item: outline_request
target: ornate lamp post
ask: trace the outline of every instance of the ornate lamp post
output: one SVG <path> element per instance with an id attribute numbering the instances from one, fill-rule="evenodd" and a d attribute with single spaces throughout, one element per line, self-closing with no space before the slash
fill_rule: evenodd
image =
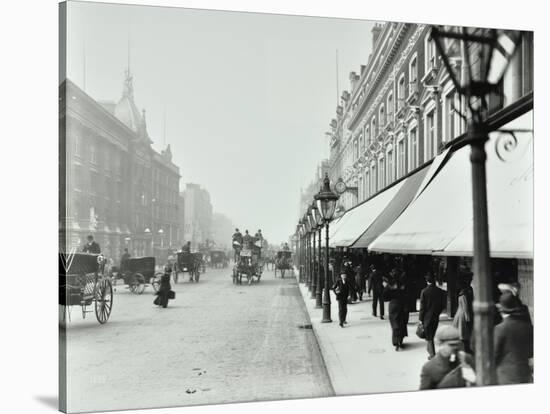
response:
<path id="1" fill-rule="evenodd" d="M 310 291 L 311 295 L 311 299 L 315 299 L 317 285 L 317 281 L 316 256 L 316 238 L 317 230 L 315 221 L 312 209 L 313 209 L 313 205 L 308 208 L 307 216 L 309 223 L 310 233 L 312 238 L 311 255 L 311 262 L 310 266 L 311 272 L 311 289 Z"/>
<path id="2" fill-rule="evenodd" d="M 303 221 L 305 232 L 305 260 L 306 280 L 306 284 L 309 290 L 311 289 L 311 280 L 310 257 L 310 231 L 309 222 L 307 218 L 307 212 L 304 216 Z"/>
<path id="3" fill-rule="evenodd" d="M 316 270 L 316 280 L 317 280 L 315 292 L 316 308 L 322 308 L 322 291 L 323 283 L 321 269 L 321 235 L 323 223 L 321 222 L 323 221 L 315 200 L 314 199 L 311 209 L 313 220 L 315 224 L 315 227 L 318 232 L 317 238 L 318 242 L 318 246 L 317 250 L 318 252 L 317 261 L 315 264 Z"/>
<path id="4" fill-rule="evenodd" d="M 330 294 L 329 290 L 331 285 L 330 283 L 329 260 L 329 224 L 334 215 L 337 200 L 340 197 L 330 189 L 330 181 L 327 173 L 324 179 L 323 186 L 318 193 L 314 197 L 317 202 L 318 209 L 325 225 L 326 239 L 326 250 L 325 254 L 326 258 L 325 265 L 325 278 L 322 302 L 323 314 L 322 322 L 326 323 L 331 322 L 331 307 Z"/>
<path id="5" fill-rule="evenodd" d="M 473 306 L 474 310 L 474 326 L 477 385 L 490 385 L 496 383 L 493 343 L 493 314 L 492 279 L 490 260 L 485 164 L 486 160 L 485 144 L 488 140 L 489 129 L 486 122 L 488 109 L 488 96 L 500 93 L 503 78 L 522 36 L 522 32 L 496 29 L 480 29 L 463 27 L 433 26 L 431 34 L 432 38 L 457 91 L 464 99 L 468 109 L 468 132 L 467 139 L 471 149 L 470 155 L 472 178 L 474 250 L 473 254 L 475 298 Z M 461 72 L 458 63 L 464 57 L 465 70 Z"/>

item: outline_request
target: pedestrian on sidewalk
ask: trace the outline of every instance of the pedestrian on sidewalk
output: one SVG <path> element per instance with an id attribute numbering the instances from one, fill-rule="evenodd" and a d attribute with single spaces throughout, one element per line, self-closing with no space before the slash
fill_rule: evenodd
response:
<path id="1" fill-rule="evenodd" d="M 494 342 L 497 384 L 508 384 L 529 383 L 533 381 L 531 372 L 533 353 L 533 326 L 530 322 L 530 316 L 527 320 L 525 313 L 525 307 L 517 297 L 511 292 L 504 292 L 501 296 L 497 305 L 499 311 L 502 317 L 502 322 L 495 326 L 494 331 Z"/>
<path id="2" fill-rule="evenodd" d="M 373 263 L 370 267 L 370 272 L 368 280 L 368 294 L 370 295 L 372 290 L 372 295 L 373 299 L 372 304 L 372 314 L 375 318 L 377 315 L 377 308 L 379 305 L 380 311 L 380 319 L 384 319 L 384 302 L 382 297 L 384 289 L 383 281 L 383 277 L 381 273 Z"/>
<path id="3" fill-rule="evenodd" d="M 363 297 L 363 295 L 366 291 L 365 286 L 365 277 L 362 264 L 360 262 L 355 268 L 355 283 L 357 291 L 358 299 L 360 301 L 362 301 Z"/>
<path id="4" fill-rule="evenodd" d="M 470 272 L 461 274 L 458 284 L 459 289 L 458 298 L 458 305 L 456 313 L 453 320 L 453 326 L 458 329 L 460 338 L 463 343 L 464 351 L 471 354 L 472 352 L 470 344 L 473 328 L 473 320 L 474 316 L 473 311 L 473 299 L 474 295 L 471 283 L 473 274 Z"/>
<path id="5" fill-rule="evenodd" d="M 426 273 L 426 281 L 428 286 L 422 290 L 420 297 L 419 323 L 423 325 L 425 335 L 425 339 L 427 342 L 428 359 L 435 357 L 435 351 L 434 338 L 438 327 L 440 315 L 446 305 L 446 295 L 443 290 L 436 286 L 435 281 L 435 275 L 431 272 Z"/>
<path id="6" fill-rule="evenodd" d="M 339 325 L 344 328 L 344 324 L 347 324 L 346 320 L 347 312 L 347 304 L 348 298 L 350 291 L 350 286 L 347 281 L 347 277 L 346 273 L 342 272 L 340 276 L 340 279 L 336 281 L 332 288 L 336 296 L 338 302 L 339 314 Z"/>
<path id="7" fill-rule="evenodd" d="M 471 356 L 462 350 L 462 342 L 460 338 L 458 330 L 452 326 L 443 326 L 438 329 L 435 338 L 438 345 L 438 350 L 434 357 L 423 365 L 420 376 L 420 390 L 461 387 L 467 386 L 475 383 L 475 373 L 473 369 L 474 362 Z"/>
<path id="8" fill-rule="evenodd" d="M 343 271 L 346 275 L 346 282 L 349 288 L 348 303 L 352 303 L 357 301 L 357 289 L 355 283 L 355 273 L 353 264 L 350 257 L 345 257 L 343 265 Z"/>
<path id="9" fill-rule="evenodd" d="M 403 348 L 403 338 L 408 335 L 406 320 L 407 316 L 406 307 L 406 297 L 403 285 L 400 285 L 397 276 L 397 270 L 392 268 L 388 280 L 384 282 L 384 288 L 382 296 L 384 301 L 389 301 L 389 319 L 392 332 L 392 343 L 396 351 Z"/>

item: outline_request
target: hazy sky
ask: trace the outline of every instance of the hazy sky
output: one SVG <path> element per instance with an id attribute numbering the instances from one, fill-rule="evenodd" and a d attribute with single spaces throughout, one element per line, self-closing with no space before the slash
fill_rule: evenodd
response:
<path id="1" fill-rule="evenodd" d="M 311 182 L 320 159 L 328 156 L 328 144 L 324 133 L 329 130 L 329 122 L 335 116 L 336 98 L 336 49 L 339 56 L 339 90 L 349 89 L 349 71 L 358 71 L 371 52 L 371 22 L 366 21 L 154 7 L 68 2 L 67 76 L 83 89 L 95 100 L 117 100 L 121 98 L 124 75 L 130 53 L 130 68 L 134 78 L 134 95 L 138 109 L 146 108 L 148 131 L 155 149 L 160 150 L 164 142 L 164 112 L 166 107 L 166 142 L 171 145 L 174 162 L 180 167 L 182 191 L 188 181 L 198 183 L 210 192 L 215 211 L 226 214 L 241 228 L 255 232 L 259 227 L 270 242 L 284 241 L 294 230 L 298 214 L 300 188 Z"/>

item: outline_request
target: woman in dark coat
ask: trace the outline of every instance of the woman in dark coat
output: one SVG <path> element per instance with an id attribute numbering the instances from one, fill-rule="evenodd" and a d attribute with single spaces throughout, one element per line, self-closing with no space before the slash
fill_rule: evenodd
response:
<path id="1" fill-rule="evenodd" d="M 389 319 L 392 331 L 392 343 L 396 351 L 403 347 L 403 338 L 408 335 L 406 319 L 407 319 L 406 294 L 405 293 L 404 286 L 399 284 L 396 278 L 397 274 L 396 270 L 392 270 L 390 274 L 390 279 L 384 283 L 383 300 L 389 302 L 389 306 L 388 310 L 389 314 Z"/>
<path id="2" fill-rule="evenodd" d="M 156 292 L 157 297 L 154 301 L 154 304 L 165 308 L 167 307 L 171 290 L 170 278 L 172 270 L 169 266 L 165 266 L 164 273 L 161 277 L 159 290 Z"/>
<path id="3" fill-rule="evenodd" d="M 474 316 L 473 311 L 473 290 L 470 284 L 471 283 L 471 279 L 470 275 L 464 275 L 459 282 L 458 307 L 453 320 L 453 326 L 458 330 L 460 338 L 463 344 L 465 352 L 471 353 L 470 343 L 473 329 L 473 320 Z"/>

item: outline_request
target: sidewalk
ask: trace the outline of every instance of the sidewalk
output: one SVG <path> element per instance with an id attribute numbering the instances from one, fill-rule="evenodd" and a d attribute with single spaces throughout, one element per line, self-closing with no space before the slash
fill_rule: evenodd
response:
<path id="1" fill-rule="evenodd" d="M 408 326 L 408 335 L 404 341 L 404 349 L 396 352 L 391 342 L 391 330 L 387 314 L 388 304 L 385 303 L 385 320 L 372 317 L 372 299 L 363 295 L 363 301 L 348 305 L 347 324 L 344 329 L 338 325 L 338 304 L 331 290 L 331 311 L 332 323 L 321 323 L 323 309 L 315 309 L 315 300 L 311 299 L 307 287 L 299 283 L 300 290 L 310 317 L 313 330 L 318 342 L 331 381 L 336 395 L 344 395 L 407 391 L 414 391 L 419 389 L 421 367 L 427 360 L 426 342 L 415 335 L 418 313 L 411 313 Z M 448 316 L 442 314 L 440 324 L 450 323 Z"/>

